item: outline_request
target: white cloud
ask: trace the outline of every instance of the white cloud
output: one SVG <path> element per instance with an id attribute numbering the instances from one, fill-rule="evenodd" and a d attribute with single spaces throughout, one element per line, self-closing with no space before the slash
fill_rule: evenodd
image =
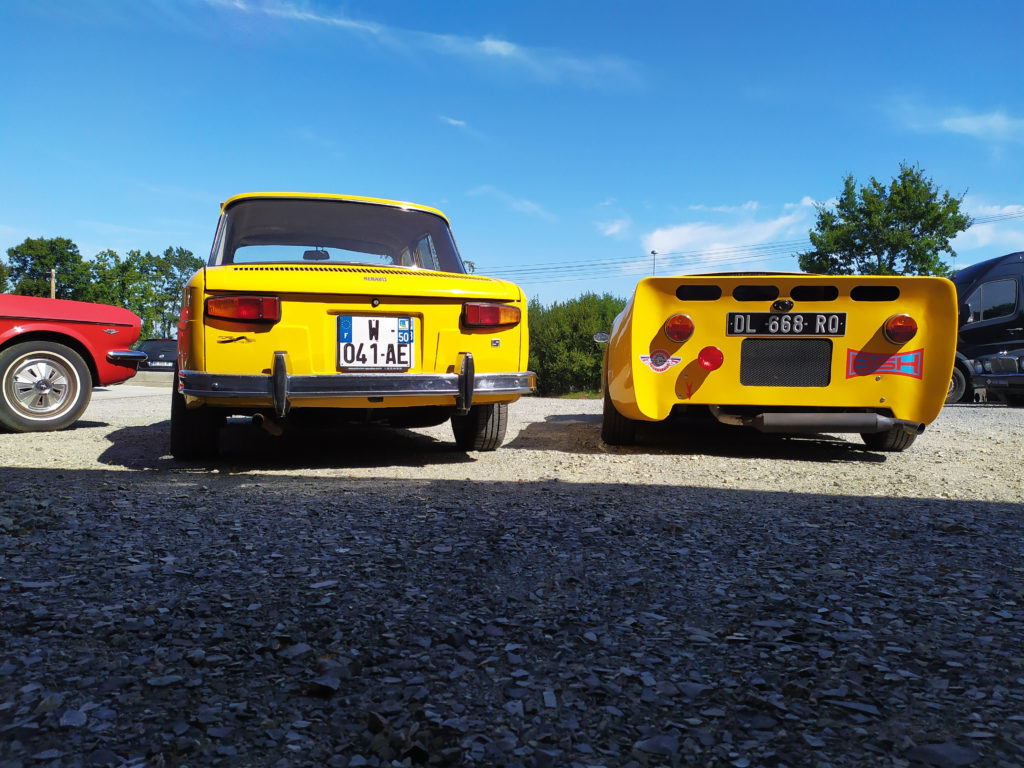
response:
<path id="1" fill-rule="evenodd" d="M 801 202 L 784 206 L 784 212 L 775 218 L 757 219 L 750 216 L 759 206 L 740 206 L 737 210 L 740 219 L 730 224 L 709 223 L 704 221 L 691 222 L 658 228 L 642 237 L 644 251 L 657 251 L 659 265 L 664 264 L 666 269 L 690 272 L 705 270 L 723 269 L 726 265 L 753 261 L 780 260 L 808 247 L 807 234 L 813 222 L 814 200 L 805 196 Z M 795 262 L 786 268 L 797 269 Z"/>
<path id="2" fill-rule="evenodd" d="M 286 19 L 292 21 L 333 27 L 346 32 L 366 35 L 382 44 L 398 48 L 404 52 L 425 51 L 478 62 L 489 61 L 511 68 L 544 82 L 572 82 L 582 85 L 604 87 L 637 87 L 643 82 L 636 66 L 628 60 L 607 56 L 578 57 L 555 49 L 533 48 L 491 36 L 479 38 L 402 29 L 353 18 L 338 13 L 326 14 L 310 12 L 287 0 L 204 0 L 210 4 L 228 11 Z"/>
<path id="3" fill-rule="evenodd" d="M 966 114 L 942 119 L 940 125 L 943 130 L 954 133 L 968 135 L 983 140 L 1001 142 L 1011 141 L 1018 142 L 1024 142 L 1024 119 L 1011 117 L 1000 111 L 984 114 Z"/>
<path id="4" fill-rule="evenodd" d="M 502 201 L 512 210 L 552 222 L 557 221 L 557 217 L 538 204 L 525 198 L 518 198 L 494 187 L 489 185 L 484 185 L 470 191 L 469 195 L 485 195 L 493 197 Z"/>
<path id="5" fill-rule="evenodd" d="M 722 213 L 728 213 L 753 212 L 757 210 L 759 205 L 757 201 L 749 201 L 741 205 L 737 206 L 719 205 L 721 206 L 708 206 L 701 204 L 690 206 L 690 210 L 699 211 L 708 211 Z"/>
<path id="6" fill-rule="evenodd" d="M 603 235 L 611 237 L 624 235 L 628 232 L 631 222 L 630 217 L 623 217 L 611 221 L 603 222 L 597 222 L 596 225 L 598 229 Z"/>
<path id="7" fill-rule="evenodd" d="M 441 114 L 438 118 L 449 125 L 457 127 L 466 127 L 467 123 L 464 121 L 449 117 Z"/>
<path id="8" fill-rule="evenodd" d="M 985 204 L 973 198 L 964 198 L 964 209 L 976 220 L 981 219 L 951 241 L 952 248 L 959 253 L 981 249 L 990 249 L 989 257 L 1024 249 L 1024 205 L 1019 204 L 997 205 Z"/>
<path id="9" fill-rule="evenodd" d="M 504 57 L 509 57 L 521 54 L 520 47 L 512 43 L 488 37 L 476 44 L 481 51 L 487 55 L 494 55 Z"/>
<path id="10" fill-rule="evenodd" d="M 962 108 L 938 108 L 910 98 L 892 99 L 887 108 L 897 122 L 906 129 L 920 133 L 947 133 L 972 137 L 979 140 L 999 144 L 1010 142 L 1024 142 L 1024 118 L 1014 117 L 999 109 L 988 112 L 979 112 Z"/>

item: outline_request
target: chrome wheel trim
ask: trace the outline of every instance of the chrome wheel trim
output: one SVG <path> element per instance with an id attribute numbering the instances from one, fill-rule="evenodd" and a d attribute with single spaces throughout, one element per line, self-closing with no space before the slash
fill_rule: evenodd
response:
<path id="1" fill-rule="evenodd" d="M 75 367 L 68 359 L 56 354 L 45 352 L 33 352 L 20 357 L 11 364 L 4 376 L 3 389 L 4 399 L 10 407 L 24 418 L 41 421 L 57 418 L 76 402 L 82 385 Z"/>

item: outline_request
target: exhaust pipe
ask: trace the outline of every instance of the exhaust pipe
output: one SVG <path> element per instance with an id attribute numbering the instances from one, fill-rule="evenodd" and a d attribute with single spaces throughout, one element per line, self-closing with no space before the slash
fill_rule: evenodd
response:
<path id="1" fill-rule="evenodd" d="M 281 436 L 284 431 L 284 427 L 277 419 L 262 413 L 255 413 L 252 418 L 253 424 L 259 427 L 267 433 L 275 437 Z"/>
<path id="2" fill-rule="evenodd" d="M 770 433 L 817 433 L 821 432 L 869 434 L 887 432 L 895 428 L 902 429 L 912 434 L 922 434 L 926 425 L 922 423 L 898 419 L 871 413 L 770 413 L 758 414 L 749 421 L 749 425 L 763 432 Z"/>

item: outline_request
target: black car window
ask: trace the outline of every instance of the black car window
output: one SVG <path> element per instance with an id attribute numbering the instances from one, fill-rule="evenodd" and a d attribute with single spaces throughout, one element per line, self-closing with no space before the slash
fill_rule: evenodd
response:
<path id="1" fill-rule="evenodd" d="M 1012 315 L 1016 309 L 1017 289 L 1017 281 L 1011 278 L 998 280 L 985 283 L 978 287 L 968 298 L 966 302 L 970 310 L 968 322 L 977 322 Z"/>
<path id="2" fill-rule="evenodd" d="M 445 218 L 429 212 L 387 205 L 344 200 L 289 198 L 253 198 L 240 200 L 225 209 L 218 231 L 218 242 L 211 257 L 211 265 L 239 263 L 353 263 L 380 266 L 401 266 L 459 273 L 465 272 Z"/>

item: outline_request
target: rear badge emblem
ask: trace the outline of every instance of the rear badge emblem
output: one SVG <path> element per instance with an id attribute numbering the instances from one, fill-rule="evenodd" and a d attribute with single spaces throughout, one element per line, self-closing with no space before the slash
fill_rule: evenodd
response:
<path id="1" fill-rule="evenodd" d="M 658 373 L 666 371 L 681 362 L 681 358 L 672 356 L 667 352 L 663 350 L 653 350 L 650 355 L 640 353 L 639 358 L 641 362 L 650 367 L 653 371 Z"/>

